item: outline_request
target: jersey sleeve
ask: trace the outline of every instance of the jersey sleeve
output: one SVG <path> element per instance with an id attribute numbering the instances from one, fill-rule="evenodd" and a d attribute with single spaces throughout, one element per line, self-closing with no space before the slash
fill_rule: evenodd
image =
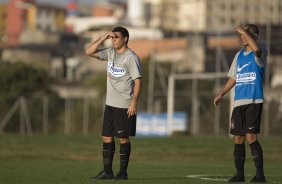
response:
<path id="1" fill-rule="evenodd" d="M 138 78 L 142 77 L 142 73 L 141 62 L 139 58 L 135 55 L 131 57 L 128 64 L 129 72 L 132 79 L 134 80 Z"/>
<path id="2" fill-rule="evenodd" d="M 236 72 L 237 66 L 237 60 L 239 53 L 238 51 L 234 58 L 232 62 L 231 66 L 228 72 L 228 77 L 233 78 L 231 79 L 236 79 L 237 70 Z"/>
<path id="3" fill-rule="evenodd" d="M 99 56 L 101 60 L 107 60 L 110 54 L 110 50 L 111 50 L 109 47 L 108 49 L 104 49 L 99 52 L 98 53 Z"/>
<path id="4" fill-rule="evenodd" d="M 261 67 L 265 67 L 267 62 L 267 58 L 268 52 L 266 48 L 264 46 L 262 49 L 262 54 L 260 58 L 255 56 L 255 60 L 257 64 Z"/>

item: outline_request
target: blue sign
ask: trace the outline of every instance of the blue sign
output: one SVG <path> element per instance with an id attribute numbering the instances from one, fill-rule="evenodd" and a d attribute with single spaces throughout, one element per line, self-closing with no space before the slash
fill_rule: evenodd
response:
<path id="1" fill-rule="evenodd" d="M 167 113 L 156 114 L 142 113 L 138 113 L 137 118 L 136 136 L 167 136 L 171 135 L 174 131 L 186 131 L 187 129 L 187 114 L 183 112 L 177 112 L 173 114 L 173 121 L 170 130 L 169 125 L 167 119 Z"/>

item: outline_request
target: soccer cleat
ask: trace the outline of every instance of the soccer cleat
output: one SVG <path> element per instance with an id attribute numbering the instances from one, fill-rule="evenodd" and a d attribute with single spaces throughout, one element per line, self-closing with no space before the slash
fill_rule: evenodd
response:
<path id="1" fill-rule="evenodd" d="M 237 176 L 239 175 L 234 175 L 233 177 L 228 180 L 228 182 L 245 182 L 245 178 L 243 177 Z"/>
<path id="2" fill-rule="evenodd" d="M 105 171 L 101 171 L 99 174 L 91 178 L 93 180 L 108 179 L 113 179 L 114 175 L 113 171 L 112 173 L 111 171 L 110 173 Z"/>
<path id="3" fill-rule="evenodd" d="M 115 177 L 114 176 L 114 180 L 127 180 L 128 178 L 128 177 L 127 173 L 119 171 Z"/>
<path id="4" fill-rule="evenodd" d="M 256 174 L 250 182 L 251 183 L 265 183 L 266 182 L 265 177 L 266 176 L 258 176 Z"/>

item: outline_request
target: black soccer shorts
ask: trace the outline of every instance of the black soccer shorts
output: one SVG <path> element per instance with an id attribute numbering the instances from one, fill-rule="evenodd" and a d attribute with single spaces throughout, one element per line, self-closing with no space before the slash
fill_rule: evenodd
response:
<path id="1" fill-rule="evenodd" d="M 128 118 L 127 111 L 129 109 L 122 108 L 118 108 L 106 105 L 104 114 L 103 127 L 102 132 L 102 136 L 113 137 L 123 138 L 124 137 L 135 136 L 136 134 L 136 115 L 132 116 Z"/>
<path id="2" fill-rule="evenodd" d="M 235 135 L 241 136 L 245 136 L 246 133 L 258 134 L 260 131 L 261 118 L 263 106 L 263 103 L 260 103 L 256 104 L 250 104 L 238 106 L 234 108 L 232 113 L 230 130 L 230 134 Z"/>

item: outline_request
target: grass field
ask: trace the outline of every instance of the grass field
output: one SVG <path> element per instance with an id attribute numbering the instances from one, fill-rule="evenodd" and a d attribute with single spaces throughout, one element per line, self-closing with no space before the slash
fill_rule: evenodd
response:
<path id="1" fill-rule="evenodd" d="M 144 184 L 148 183 L 152 184 L 165 183 L 189 183 L 193 184 L 204 183 L 223 183 L 234 174 L 233 153 L 233 145 L 232 141 L 228 136 L 222 137 L 203 137 L 199 138 L 178 136 L 169 138 L 132 138 L 132 144 L 133 150 L 129 167 L 129 181 L 90 181 L 90 177 L 97 174 L 102 169 L 101 154 L 101 145 L 100 138 L 95 136 L 84 137 L 80 136 L 46 136 L 36 135 L 32 136 L 2 135 L 0 138 L 0 183 L 7 184 L 79 184 L 102 183 L 140 183 Z M 282 137 L 274 138 L 262 139 L 261 143 L 264 149 L 265 161 L 265 171 L 268 183 L 281 183 L 282 179 Z M 255 172 L 254 165 L 250 155 L 249 147 L 247 145 L 247 157 L 245 165 L 246 180 L 249 181 Z M 117 171 L 119 158 L 118 152 L 120 147 L 117 145 L 114 166 L 114 170 Z"/>

